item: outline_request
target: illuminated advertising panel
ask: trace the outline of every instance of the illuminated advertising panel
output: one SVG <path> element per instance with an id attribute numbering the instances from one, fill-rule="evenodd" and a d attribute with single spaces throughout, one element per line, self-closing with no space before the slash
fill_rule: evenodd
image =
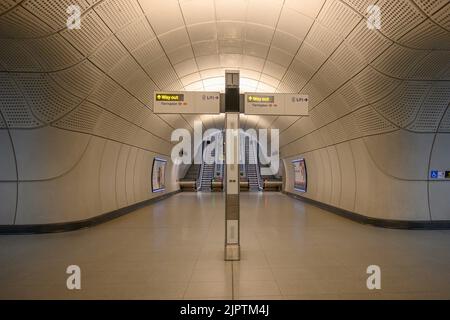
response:
<path id="1" fill-rule="evenodd" d="M 302 192 L 306 192 L 307 188 L 307 178 L 306 163 L 304 159 L 293 160 L 292 162 L 294 170 L 294 190 Z"/>
<path id="2" fill-rule="evenodd" d="M 157 158 L 155 158 L 153 162 L 152 177 L 152 192 L 161 192 L 165 190 L 165 174 L 167 162 L 168 161 L 163 159 Z"/>

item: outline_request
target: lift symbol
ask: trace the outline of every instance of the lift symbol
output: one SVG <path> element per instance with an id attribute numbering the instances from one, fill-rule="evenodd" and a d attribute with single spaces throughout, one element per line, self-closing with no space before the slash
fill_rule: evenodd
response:
<path id="1" fill-rule="evenodd" d="M 445 179 L 445 172 L 436 170 L 432 170 L 430 173 L 430 178 L 433 179 Z"/>

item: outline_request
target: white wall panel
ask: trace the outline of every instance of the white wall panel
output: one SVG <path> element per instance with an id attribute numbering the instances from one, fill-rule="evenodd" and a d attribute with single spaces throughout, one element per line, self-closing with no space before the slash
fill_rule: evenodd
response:
<path id="1" fill-rule="evenodd" d="M 430 196 L 429 196 L 431 215 L 431 220 L 450 220 L 450 207 L 448 195 L 450 194 L 450 183 L 446 182 L 430 181 L 429 186 L 429 192 Z"/>
<path id="2" fill-rule="evenodd" d="M 126 180 L 127 181 L 126 173 L 127 163 L 132 147 L 124 145 L 121 145 L 117 161 L 116 172 L 116 199 L 118 207 L 126 207 L 127 205 Z"/>
<path id="3" fill-rule="evenodd" d="M 135 165 L 134 168 L 134 177 L 133 179 L 134 183 L 134 187 L 135 201 L 139 202 L 143 201 L 149 197 L 151 193 L 151 171 L 153 160 L 153 158 L 150 153 L 142 150 L 138 150 L 137 152 Z"/>
<path id="4" fill-rule="evenodd" d="M 177 0 L 139 0 L 140 5 L 141 5 L 144 12 L 150 20 L 155 31 L 157 35 L 162 34 L 174 29 L 182 27 L 184 25 L 179 5 Z"/>
<path id="5" fill-rule="evenodd" d="M 215 9 L 213 1 L 205 0 L 190 0 L 186 1 L 180 1 L 180 5 L 185 19 L 188 25 L 211 21 L 215 20 Z"/>
<path id="6" fill-rule="evenodd" d="M 295 10 L 312 18 L 316 17 L 325 0 L 286 0 L 285 4 L 286 6 Z"/>
<path id="7" fill-rule="evenodd" d="M 11 140 L 7 130 L 0 130 L 0 181 L 6 181 L 4 180 L 12 181 L 17 180 L 16 171 L 16 165 L 14 157 L 13 147 L 11 144 Z"/>
<path id="8" fill-rule="evenodd" d="M 102 213 L 109 212 L 118 209 L 116 197 L 116 187 L 117 182 L 116 181 L 117 177 L 116 170 L 118 163 L 118 159 L 121 149 L 121 144 L 116 142 L 107 141 L 104 148 L 102 156 L 102 159 L 99 176 L 100 181 L 99 184 L 101 200 L 101 209 Z"/>
<path id="9" fill-rule="evenodd" d="M 37 180 L 52 179 L 65 174 L 72 170 L 82 158 L 91 137 L 87 135 L 51 127 L 47 127 L 33 130 L 11 130 L 11 135 L 14 143 L 18 168 L 19 180 Z"/>
<path id="10" fill-rule="evenodd" d="M 13 225 L 16 207 L 17 182 L 0 182 L 0 225 Z"/>
<path id="11" fill-rule="evenodd" d="M 101 208 L 99 188 L 99 172 L 103 148 L 106 141 L 100 138 L 92 138 L 85 155 L 74 169 L 61 177 L 48 180 L 29 182 L 20 182 L 19 187 L 17 217 L 16 224 L 39 224 L 65 222 L 87 219 L 96 216 L 101 212 Z"/>
<path id="12" fill-rule="evenodd" d="M 428 176 L 428 166 L 429 156 L 434 136 L 434 134 L 416 134 L 402 130 L 390 133 L 368 137 L 364 138 L 367 149 L 372 159 L 376 165 L 383 173 L 399 179 L 412 180 L 426 180 Z"/>
<path id="13" fill-rule="evenodd" d="M 364 144 L 361 140 L 355 140 L 351 142 L 351 147 L 355 158 L 356 174 L 356 200 L 355 211 L 369 217 L 398 220 L 420 220 L 424 221 L 429 220 L 429 214 L 427 198 L 427 181 L 408 181 L 395 179 L 387 176 L 380 171 L 368 157 L 366 148 Z"/>
<path id="14" fill-rule="evenodd" d="M 339 207 L 350 211 L 354 211 L 355 209 L 356 181 L 355 162 L 350 143 L 347 142 L 336 145 L 340 168 L 341 176 L 341 194 L 340 198 Z"/>
<path id="15" fill-rule="evenodd" d="M 326 148 L 328 155 L 329 163 L 331 171 L 331 194 L 330 203 L 334 206 L 339 207 L 340 203 L 341 193 L 341 185 L 342 181 L 341 172 L 338 154 L 336 146 Z"/>
<path id="16" fill-rule="evenodd" d="M 332 169 L 326 147 L 322 149 L 320 149 L 316 152 L 318 160 L 320 158 L 321 166 L 320 172 L 319 174 L 321 178 L 321 182 L 317 196 L 318 199 L 323 199 L 327 203 L 331 203 L 332 189 L 333 183 L 332 179 L 333 179 Z"/>
<path id="17" fill-rule="evenodd" d="M 130 205 L 136 203 L 136 197 L 134 188 L 135 170 L 134 170 L 136 163 L 137 159 L 138 149 L 133 147 L 128 155 L 126 167 L 126 185 L 125 183 L 126 190 L 126 194 L 127 204 Z"/>
<path id="18" fill-rule="evenodd" d="M 286 7 L 282 10 L 280 20 L 278 24 L 278 29 L 282 31 L 290 34 L 299 39 L 304 39 L 314 20 L 294 10 L 293 10 Z"/>
<path id="19" fill-rule="evenodd" d="M 430 202 L 431 216 L 433 220 L 450 220 L 450 203 L 449 199 L 450 189 L 450 181 L 429 181 L 430 195 Z M 437 134 L 431 155 L 430 170 L 445 170 L 450 171 L 450 134 Z"/>
<path id="20" fill-rule="evenodd" d="M 308 176 L 312 177 L 308 182 L 307 192 L 303 194 L 306 195 L 305 196 L 315 200 L 320 199 L 319 194 L 322 192 L 320 188 L 323 187 L 323 178 L 322 174 L 323 172 L 322 168 L 323 168 L 321 160 L 316 152 L 305 153 L 305 157 L 307 164 Z"/>

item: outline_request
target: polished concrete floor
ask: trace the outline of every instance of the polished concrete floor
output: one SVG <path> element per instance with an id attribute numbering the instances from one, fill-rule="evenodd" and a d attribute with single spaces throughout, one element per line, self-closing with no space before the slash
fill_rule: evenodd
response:
<path id="1" fill-rule="evenodd" d="M 97 299 L 433 299 L 450 298 L 450 231 L 414 231 L 385 229 L 362 225 L 337 216 L 279 193 L 241 193 L 241 230 L 242 260 L 238 262 L 223 262 L 224 230 L 224 196 L 217 193 L 210 194 L 182 193 L 97 227 L 68 233 L 21 236 L 0 236 L 0 299 L 26 298 Z M 66 287 L 66 267 L 77 264 L 81 269 L 81 290 L 69 291 Z M 381 269 L 381 290 L 368 290 L 366 268 L 370 265 L 378 265 Z"/>

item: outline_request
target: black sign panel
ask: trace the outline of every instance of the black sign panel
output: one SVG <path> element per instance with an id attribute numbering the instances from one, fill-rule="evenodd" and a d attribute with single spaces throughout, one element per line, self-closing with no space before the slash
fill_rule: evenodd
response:
<path id="1" fill-rule="evenodd" d="M 240 95 L 239 88 L 226 88 L 225 95 L 225 111 L 228 112 L 239 112 L 240 110 Z"/>

